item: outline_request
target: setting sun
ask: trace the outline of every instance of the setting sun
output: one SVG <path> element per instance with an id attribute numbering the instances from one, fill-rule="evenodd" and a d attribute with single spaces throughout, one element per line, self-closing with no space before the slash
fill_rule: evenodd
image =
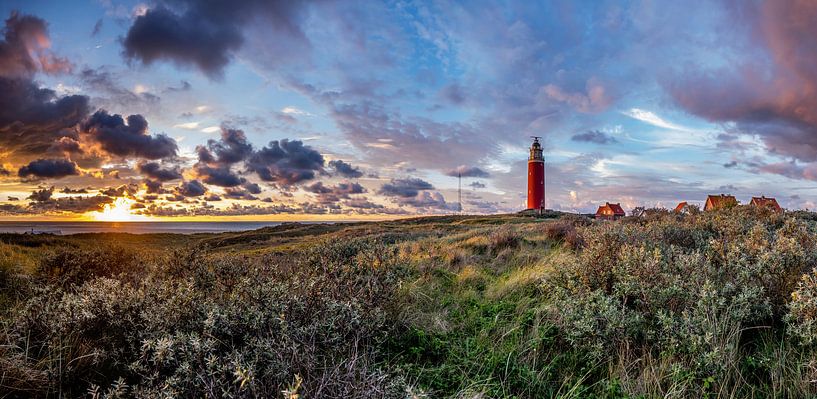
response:
<path id="1" fill-rule="evenodd" d="M 117 198 L 113 203 L 105 205 L 102 211 L 89 212 L 89 217 L 96 221 L 109 221 L 113 222 L 132 221 L 140 221 L 147 220 L 146 216 L 131 213 L 131 206 L 135 201 L 125 198 Z"/>

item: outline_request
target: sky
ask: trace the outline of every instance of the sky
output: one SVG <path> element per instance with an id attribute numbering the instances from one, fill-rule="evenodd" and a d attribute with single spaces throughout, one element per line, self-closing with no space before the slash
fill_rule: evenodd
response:
<path id="1" fill-rule="evenodd" d="M 730 193 L 746 204 L 752 196 L 773 196 L 787 209 L 814 209 L 817 187 L 817 3 L 805 1 L 462 1 L 232 1 L 160 0 L 152 2 L 105 0 L 70 1 L 0 0 L 0 219 L 182 220 L 209 219 L 341 220 L 455 213 L 458 208 L 458 175 L 462 176 L 462 206 L 464 213 L 511 213 L 525 208 L 527 155 L 532 136 L 541 136 L 546 158 L 546 208 L 574 212 L 592 212 L 603 202 L 620 202 L 627 211 L 635 207 L 673 207 L 680 201 L 702 204 L 708 194 Z"/>

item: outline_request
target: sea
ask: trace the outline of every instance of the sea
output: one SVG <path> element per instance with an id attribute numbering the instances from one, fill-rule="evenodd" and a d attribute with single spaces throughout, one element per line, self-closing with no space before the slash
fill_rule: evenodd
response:
<path id="1" fill-rule="evenodd" d="M 112 232 L 138 234 L 161 233 L 191 234 L 198 233 L 210 233 L 231 232 L 253 230 L 261 228 L 280 225 L 280 222 L 254 222 L 250 221 L 232 222 L 89 222 L 50 222 L 0 221 L 0 233 L 47 233 L 63 235 L 86 233 L 107 233 Z"/>

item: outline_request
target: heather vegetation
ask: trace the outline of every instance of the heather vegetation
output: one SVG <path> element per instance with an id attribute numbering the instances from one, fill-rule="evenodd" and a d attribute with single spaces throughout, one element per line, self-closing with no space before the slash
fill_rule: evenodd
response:
<path id="1" fill-rule="evenodd" d="M 391 222 L 338 225 L 288 225 L 242 233 L 166 237 L 93 235 L 65 237 L 0 236 L 0 395 L 51 397 L 464 397 L 610 397 L 813 397 L 817 392 L 817 226 L 813 213 L 778 214 L 745 206 L 716 212 L 680 215 L 648 209 L 639 216 L 605 223 L 578 216 L 553 214 L 548 220 L 514 216 L 425 218 Z"/>

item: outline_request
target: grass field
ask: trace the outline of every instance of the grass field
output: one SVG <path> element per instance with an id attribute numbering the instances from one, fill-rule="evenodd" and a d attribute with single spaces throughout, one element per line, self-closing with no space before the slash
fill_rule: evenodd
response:
<path id="1" fill-rule="evenodd" d="M 540 219 L 510 215 L 433 217 L 384 222 L 341 224 L 289 224 L 240 233 L 173 235 L 92 234 L 71 236 L 0 235 L 0 396 L 78 397 L 388 397 L 527 398 L 550 397 L 809 397 L 817 394 L 817 273 L 817 217 L 807 212 L 776 214 L 746 206 L 717 212 L 679 216 L 654 209 L 642 217 L 604 223 L 569 214 Z"/>

